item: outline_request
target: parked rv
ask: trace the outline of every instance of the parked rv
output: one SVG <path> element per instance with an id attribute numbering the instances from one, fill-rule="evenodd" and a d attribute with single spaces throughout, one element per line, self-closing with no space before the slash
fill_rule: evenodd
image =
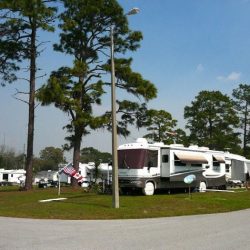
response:
<path id="1" fill-rule="evenodd" d="M 231 186 L 241 186 L 249 179 L 250 167 L 250 160 L 246 159 L 245 157 L 227 152 L 225 154 L 226 163 L 227 169 L 226 167 L 227 181 Z"/>
<path id="2" fill-rule="evenodd" d="M 22 169 L 9 170 L 1 169 L 0 170 L 0 185 L 22 185 L 25 181 L 26 176 L 25 178 L 26 171 Z"/>
<path id="3" fill-rule="evenodd" d="M 37 184 L 40 182 L 48 182 L 50 179 L 50 181 L 54 181 L 54 182 L 58 181 L 58 171 L 46 170 L 48 171 L 40 171 L 36 173 L 34 179 L 34 183 Z"/>
<path id="4" fill-rule="evenodd" d="M 225 158 L 222 152 L 209 150 L 208 148 L 200 147 L 197 146 L 185 147 L 179 144 L 165 145 L 162 143 L 149 144 L 145 138 L 138 138 L 136 142 L 121 145 L 118 149 L 119 185 L 122 191 L 137 189 L 141 189 L 145 195 L 153 195 L 156 189 L 166 189 L 189 188 L 189 186 L 194 189 L 196 188 L 203 191 L 210 187 L 217 188 L 226 188 L 225 165 Z M 188 184 L 184 182 L 184 178 L 189 175 L 195 175 L 195 179 L 192 183 Z"/>

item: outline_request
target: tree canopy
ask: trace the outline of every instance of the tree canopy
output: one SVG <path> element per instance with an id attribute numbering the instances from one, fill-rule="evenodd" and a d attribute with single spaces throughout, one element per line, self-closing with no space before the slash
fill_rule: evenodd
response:
<path id="1" fill-rule="evenodd" d="M 86 147 L 81 150 L 81 162 L 84 163 L 92 162 L 97 163 L 102 163 L 100 162 L 106 163 L 110 163 L 112 159 L 112 155 L 110 153 L 106 152 L 102 152 L 92 147 Z"/>
<path id="2" fill-rule="evenodd" d="M 0 168 L 7 169 L 23 169 L 24 167 L 24 159 L 25 155 L 21 153 L 17 154 L 14 149 L 10 148 L 9 148 L 5 145 L 0 145 Z"/>
<path id="3" fill-rule="evenodd" d="M 235 130 L 239 125 L 239 119 L 235 110 L 233 101 L 227 96 L 218 91 L 202 91 L 196 96 L 194 101 L 192 101 L 191 106 L 186 106 L 184 110 L 184 116 L 187 121 L 186 129 L 187 127 L 190 131 L 190 142 L 191 142 L 200 146 L 207 146 L 213 149 L 220 150 L 224 150 L 229 147 L 235 153 L 239 148 L 240 139 L 239 138 L 239 133 L 235 132 Z"/>
<path id="4" fill-rule="evenodd" d="M 63 154 L 63 150 L 59 148 L 51 147 L 47 147 L 40 151 L 40 158 L 42 161 L 41 171 L 42 170 L 58 170 L 58 165 L 61 163 L 65 163 L 65 159 Z"/>
<path id="5" fill-rule="evenodd" d="M 149 133 L 144 136 L 146 138 L 155 142 L 162 142 L 166 144 L 170 144 L 174 142 L 174 137 L 172 136 L 175 136 L 174 129 L 176 125 L 177 121 L 173 119 L 171 114 L 166 111 L 162 110 L 157 110 L 151 109 L 146 112 L 146 116 L 145 121 L 146 128 Z"/>
<path id="6" fill-rule="evenodd" d="M 244 84 L 240 84 L 238 88 L 233 90 L 233 96 L 235 101 L 235 105 L 236 109 L 238 112 L 240 120 L 240 126 L 242 130 L 243 142 L 243 155 L 249 157 L 250 159 L 250 85 Z"/>

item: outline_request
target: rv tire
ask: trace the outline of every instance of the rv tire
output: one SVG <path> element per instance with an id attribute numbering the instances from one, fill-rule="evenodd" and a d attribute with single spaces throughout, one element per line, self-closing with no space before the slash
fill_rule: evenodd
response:
<path id="1" fill-rule="evenodd" d="M 154 184 L 152 182 L 148 182 L 144 185 L 146 186 L 143 188 L 143 194 L 146 195 L 153 195 L 155 190 Z"/>

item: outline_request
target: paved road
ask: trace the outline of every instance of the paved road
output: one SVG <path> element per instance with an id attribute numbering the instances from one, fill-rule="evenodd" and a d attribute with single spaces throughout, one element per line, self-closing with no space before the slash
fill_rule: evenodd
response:
<path id="1" fill-rule="evenodd" d="M 29 250 L 45 250 L 58 249 L 62 250 L 70 249 L 74 250 L 93 249 L 113 249 L 117 250 L 140 249 L 193 249 L 225 250 L 236 249 L 250 249 L 250 209 L 241 211 L 219 214 L 177 217 L 150 219 L 131 220 L 91 221 L 79 221 L 45 220 L 20 219 L 0 217 L 0 223 L 1 227 L 0 234 L 0 250 L 12 250 L 16 249 Z"/>

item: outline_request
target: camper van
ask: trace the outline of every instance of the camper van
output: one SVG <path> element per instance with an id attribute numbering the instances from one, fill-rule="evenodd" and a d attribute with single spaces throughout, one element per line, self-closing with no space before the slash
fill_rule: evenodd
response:
<path id="1" fill-rule="evenodd" d="M 201 191 L 205 191 L 209 187 L 226 188 L 225 167 L 225 159 L 222 152 L 209 150 L 208 148 L 195 146 L 185 147 L 183 145 L 179 144 L 164 145 L 163 143 L 148 143 L 145 138 L 138 138 L 136 142 L 121 145 L 118 149 L 119 185 L 122 191 L 137 189 L 141 189 L 145 195 L 153 195 L 156 189 L 162 189 L 193 188 L 197 188 Z M 189 176 L 194 176 L 194 177 L 191 183 L 185 183 L 183 179 Z"/>

